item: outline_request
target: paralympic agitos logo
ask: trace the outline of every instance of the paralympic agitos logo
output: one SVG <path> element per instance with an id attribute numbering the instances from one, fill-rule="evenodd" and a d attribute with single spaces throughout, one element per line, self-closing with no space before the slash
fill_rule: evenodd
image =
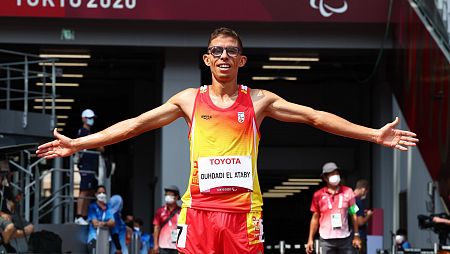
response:
<path id="1" fill-rule="evenodd" d="M 341 0 L 337 1 L 337 0 L 332 1 L 333 3 L 340 2 L 342 3 L 339 5 L 334 4 L 332 5 L 328 3 L 331 1 L 323 0 L 310 0 L 310 6 L 315 9 L 319 10 L 321 15 L 325 17 L 329 17 L 334 14 L 336 13 L 340 14 L 346 12 L 348 8 L 348 5 L 346 0 Z"/>

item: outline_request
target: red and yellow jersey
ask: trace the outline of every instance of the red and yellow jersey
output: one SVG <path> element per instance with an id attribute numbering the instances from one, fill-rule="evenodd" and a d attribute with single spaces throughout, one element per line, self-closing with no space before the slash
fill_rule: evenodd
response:
<path id="1" fill-rule="evenodd" d="M 200 87 L 196 96 L 189 136 L 191 168 L 189 183 L 186 193 L 182 196 L 183 207 L 214 211 L 237 212 L 262 211 L 262 198 L 257 173 L 257 159 L 260 136 L 256 122 L 253 105 L 250 94 L 250 89 L 240 84 L 237 98 L 233 105 L 227 108 L 220 108 L 214 105 L 209 95 L 209 86 Z"/>

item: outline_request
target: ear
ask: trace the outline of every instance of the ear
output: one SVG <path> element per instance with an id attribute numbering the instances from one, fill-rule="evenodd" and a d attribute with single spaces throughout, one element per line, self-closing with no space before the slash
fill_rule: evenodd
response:
<path id="1" fill-rule="evenodd" d="M 247 57 L 244 55 L 243 54 L 240 58 L 239 63 L 239 67 L 241 67 L 245 66 L 245 65 L 247 61 Z"/>
<path id="2" fill-rule="evenodd" d="M 211 64 L 211 62 L 208 54 L 204 54 L 203 56 L 203 60 L 206 66 L 210 66 Z"/>

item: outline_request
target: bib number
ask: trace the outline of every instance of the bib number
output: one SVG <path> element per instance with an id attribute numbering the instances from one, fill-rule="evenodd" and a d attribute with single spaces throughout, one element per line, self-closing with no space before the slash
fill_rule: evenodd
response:
<path id="1" fill-rule="evenodd" d="M 249 192 L 253 191 L 252 161 L 250 156 L 216 156 L 212 157 L 200 157 L 198 160 L 198 173 L 200 192 L 204 193 L 215 194 L 235 192 Z"/>

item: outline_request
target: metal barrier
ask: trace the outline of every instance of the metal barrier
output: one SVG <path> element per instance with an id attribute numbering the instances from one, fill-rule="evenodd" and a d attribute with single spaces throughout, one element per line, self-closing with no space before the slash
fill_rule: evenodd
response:
<path id="1" fill-rule="evenodd" d="M 265 247 L 268 253 L 275 254 L 304 254 L 305 252 L 304 247 L 302 250 L 302 244 L 298 243 L 288 243 L 284 240 L 280 240 L 277 244 L 272 245 L 268 244 Z M 317 251 L 316 254 L 318 254 Z"/>
<path id="2" fill-rule="evenodd" d="M 43 217 L 52 214 L 52 223 L 58 224 L 61 223 L 70 223 L 74 221 L 74 214 L 75 204 L 80 197 L 74 198 L 74 182 L 75 156 L 68 157 L 69 163 L 69 168 L 62 168 L 62 159 L 53 159 L 53 167 L 43 172 L 40 167 L 41 164 L 45 164 L 46 160 L 42 158 L 34 159 L 34 155 L 29 150 L 20 151 L 19 162 L 12 160 L 8 162 L 16 169 L 14 179 L 10 184 L 13 187 L 13 191 L 23 193 L 25 198 L 20 203 L 21 214 L 24 214 L 26 220 L 30 221 L 37 226 Z M 98 182 L 107 187 L 107 193 L 110 193 L 110 177 L 107 176 L 104 160 L 100 152 L 92 151 L 84 151 L 80 153 L 90 153 L 99 156 L 99 175 L 92 171 L 77 170 L 81 173 L 95 174 Z M 42 195 L 42 182 L 47 175 L 52 175 L 52 195 L 47 198 Z M 85 197 L 88 199 L 94 199 L 90 197 Z"/>
<path id="3" fill-rule="evenodd" d="M 110 252 L 109 244 L 110 230 L 109 228 L 97 228 L 97 237 L 95 249 L 94 249 L 92 254 L 106 254 Z"/>
<path id="4" fill-rule="evenodd" d="M 131 239 L 131 241 L 129 250 L 129 254 L 139 254 L 140 252 L 140 233 L 135 231 L 134 230 Z"/>
<path id="5" fill-rule="evenodd" d="M 6 87 L 0 86 L 0 91 L 4 91 L 6 98 L 0 98 L 0 106 L 4 104 L 6 110 L 16 110 L 23 111 L 22 120 L 22 128 L 26 128 L 28 124 L 29 100 L 38 99 L 42 100 L 41 109 L 42 114 L 46 114 L 46 109 L 51 109 L 51 120 L 50 127 L 51 131 L 56 125 L 55 107 L 56 89 L 56 70 L 55 63 L 59 59 L 44 59 L 37 55 L 29 54 L 13 51 L 0 49 L 0 54 L 4 54 L 9 57 L 20 60 L 4 63 L 0 63 L 0 82 L 4 81 Z M 30 89 L 29 81 L 36 79 L 40 80 L 42 84 L 41 92 L 34 89 Z M 23 101 L 23 105 L 17 104 L 13 104 L 14 101 Z M 50 72 L 47 72 L 48 65 L 51 68 Z M 49 85 L 51 90 L 47 92 Z M 20 95 L 14 96 L 11 94 L 18 94 Z"/>

